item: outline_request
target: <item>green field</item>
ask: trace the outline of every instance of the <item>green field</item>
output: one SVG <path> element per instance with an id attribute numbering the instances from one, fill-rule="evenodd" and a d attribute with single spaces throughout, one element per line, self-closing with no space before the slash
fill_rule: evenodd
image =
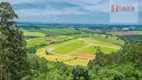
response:
<path id="1" fill-rule="evenodd" d="M 63 42 L 67 40 L 72 39 L 71 37 L 65 36 L 55 36 L 53 37 L 43 37 L 30 39 L 27 40 L 27 47 L 30 48 L 28 47 L 33 47 L 37 45 L 44 44 L 50 45 L 48 44 L 53 45 L 57 46 L 56 45 L 56 43 L 52 44 L 49 44 L 51 43 L 46 41 L 48 40 L 57 39 L 55 40 L 59 43 L 58 44 L 61 42 Z"/>
<path id="2" fill-rule="evenodd" d="M 46 35 L 40 32 L 31 32 L 26 30 L 22 30 L 24 34 L 24 36 L 37 36 L 44 37 Z"/>
<path id="3" fill-rule="evenodd" d="M 52 52 L 60 54 L 66 54 L 71 52 L 77 49 L 87 45 L 84 41 L 79 40 L 77 41 L 76 41 L 72 43 L 62 47 L 52 50 Z"/>
<path id="4" fill-rule="evenodd" d="M 90 46 L 85 48 L 84 48 L 76 52 L 78 52 L 82 54 L 95 54 L 98 48 L 94 46 Z"/>
<path id="5" fill-rule="evenodd" d="M 49 44 L 49 43 L 45 41 L 49 39 L 45 37 L 42 38 L 36 38 L 28 40 L 27 41 L 27 48 L 33 47 L 36 46 L 43 44 Z"/>
<path id="6" fill-rule="evenodd" d="M 52 50 L 50 51 L 56 54 L 64 54 L 71 53 L 72 56 L 77 56 L 81 55 L 80 56 L 84 54 L 95 54 L 98 49 L 99 46 L 100 51 L 104 52 L 105 54 L 109 54 L 118 50 L 118 48 L 119 50 L 122 44 L 123 46 L 124 42 L 125 41 L 119 40 L 118 41 L 116 36 L 112 36 L 108 38 L 104 38 L 107 36 L 105 35 L 93 35 L 93 37 L 84 38 L 80 38 L 80 41 L 79 42 L 75 40 L 71 40 L 61 43 L 53 44 L 49 46 L 49 47 L 54 50 Z M 83 43 L 84 42 L 87 44 L 83 46 L 81 46 Z M 81 40 L 82 42 L 82 43 L 80 42 Z M 79 44 L 81 45 L 76 45 Z"/>
<path id="7" fill-rule="evenodd" d="M 49 33 L 55 34 L 60 35 L 58 34 L 63 35 L 75 34 L 79 34 L 80 32 L 76 30 L 73 29 L 75 28 L 60 28 L 62 29 L 59 28 L 55 29 L 57 28 L 49 29 L 42 28 L 41 30 L 44 32 Z"/>
<path id="8" fill-rule="evenodd" d="M 120 46 L 124 44 L 124 41 L 120 40 L 117 40 L 118 37 L 114 36 L 108 36 L 108 38 L 106 38 L 106 35 L 102 35 L 104 34 L 100 35 L 94 35 L 93 38 L 94 39 L 99 41 L 100 42 L 112 44 Z"/>
<path id="9" fill-rule="evenodd" d="M 142 35 L 142 31 L 131 31 L 129 32 L 133 32 L 137 35 Z"/>
<path id="10" fill-rule="evenodd" d="M 70 43 L 77 41 L 79 39 L 73 39 L 71 40 L 66 41 L 59 43 L 55 43 L 48 46 L 48 47 L 52 48 L 56 48 Z"/>
<path id="11" fill-rule="evenodd" d="M 84 54 L 96 54 L 97 50 L 98 50 L 98 46 L 91 46 L 84 48 L 78 51 L 77 52 L 77 53 Z M 105 47 L 100 47 L 100 49 L 99 47 L 100 51 L 105 52 L 103 53 L 110 54 L 112 52 L 114 52 L 118 50 L 116 49 Z M 75 51 L 75 53 L 76 53 L 76 52 Z"/>

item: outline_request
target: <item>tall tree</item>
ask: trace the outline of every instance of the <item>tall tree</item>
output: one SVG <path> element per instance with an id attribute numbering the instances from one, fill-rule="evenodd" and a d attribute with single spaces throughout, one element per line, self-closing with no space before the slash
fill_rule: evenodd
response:
<path id="1" fill-rule="evenodd" d="M 20 31 L 20 28 L 13 19 L 18 18 L 18 17 L 14 11 L 11 6 L 8 2 L 1 2 L 0 5 L 0 79 L 5 80 L 19 80 L 22 76 L 26 75 L 27 70 L 28 71 L 26 59 L 26 40 L 25 42 L 24 37 L 22 31 Z"/>

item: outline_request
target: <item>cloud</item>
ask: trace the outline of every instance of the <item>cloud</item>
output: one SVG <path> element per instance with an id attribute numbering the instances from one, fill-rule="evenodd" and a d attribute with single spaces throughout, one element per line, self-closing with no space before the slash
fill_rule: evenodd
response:
<path id="1" fill-rule="evenodd" d="M 89 12 L 108 12 L 109 8 L 109 0 L 63 0 L 63 1 L 74 4 L 75 5 L 77 5 L 81 8 Z"/>
<path id="2" fill-rule="evenodd" d="M 27 3 L 33 3 L 37 0 L 0 0 L 2 1 L 6 1 L 12 3 L 10 4 L 14 4 Z"/>
<path id="3" fill-rule="evenodd" d="M 67 15 L 80 15 L 85 13 L 77 11 L 77 9 L 75 8 L 65 8 L 61 10 L 53 9 L 51 9 L 47 10 L 49 9 L 44 10 L 40 9 L 42 10 L 38 9 L 26 9 L 16 10 L 17 14 L 20 16 L 30 16 L 28 17 L 35 16 L 54 16 Z"/>
<path id="4" fill-rule="evenodd" d="M 29 3 L 22 3 L 18 4 L 14 4 L 12 5 L 15 10 L 26 9 L 45 9 L 46 7 L 46 5 L 35 4 Z"/>
<path id="5" fill-rule="evenodd" d="M 52 22 L 57 22 L 62 20 L 63 22 L 67 21 L 71 22 L 75 21 L 76 22 L 81 22 L 81 21 L 85 23 L 86 22 L 90 23 L 88 22 L 100 21 L 100 22 L 104 20 L 105 18 L 105 20 L 109 20 L 109 10 L 110 0 L 0 0 L 0 2 L 3 1 L 7 1 L 11 3 L 12 5 L 12 6 L 16 12 L 18 14 L 21 21 L 42 21 L 48 21 L 52 20 Z M 140 0 L 139 7 L 142 12 L 142 1 Z M 110 21 L 106 21 L 108 22 Z"/>
<path id="6" fill-rule="evenodd" d="M 89 11 L 94 12 L 109 12 L 109 4 L 102 4 L 98 5 L 89 5 L 83 6 L 83 8 Z"/>
<path id="7" fill-rule="evenodd" d="M 9 2 L 13 5 L 14 9 L 34 9 L 32 8 L 40 9 L 53 8 L 62 9 L 68 7 L 73 7 L 80 8 L 80 10 L 88 11 L 89 13 L 89 11 L 92 12 L 103 11 L 101 12 L 107 11 L 102 8 L 103 7 L 107 8 L 106 5 L 107 7 L 106 3 L 107 4 L 109 0 L 4 0 Z"/>
<path id="8" fill-rule="evenodd" d="M 88 13 L 82 10 L 84 9 L 80 8 L 78 5 L 71 3 L 73 2 L 68 2 L 64 0 L 57 0 L 59 1 L 55 0 L 57 1 L 53 0 L 43 0 L 39 1 L 39 0 L 38 1 L 34 0 L 28 1 L 29 0 L 21 1 L 20 3 L 20 0 L 18 0 L 18 2 L 14 1 L 16 2 L 12 5 L 17 13 L 19 14 L 17 15 L 24 16 L 49 16 L 53 15 L 51 16 L 67 15 L 80 15 Z M 11 0 L 7 0 L 9 1 Z"/>

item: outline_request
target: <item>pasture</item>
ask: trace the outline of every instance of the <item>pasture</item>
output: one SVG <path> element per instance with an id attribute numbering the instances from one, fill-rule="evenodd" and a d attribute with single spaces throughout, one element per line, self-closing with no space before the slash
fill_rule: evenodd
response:
<path id="1" fill-rule="evenodd" d="M 89 46 L 87 47 L 82 49 L 74 53 L 74 55 L 79 54 L 79 53 L 82 54 L 94 54 L 94 56 L 99 48 L 100 50 L 100 51 L 104 52 L 106 54 L 111 54 L 109 53 L 117 51 L 117 49 L 115 49 L 107 47 L 93 46 Z"/>
<path id="2" fill-rule="evenodd" d="M 67 41 L 71 39 L 74 39 L 72 37 L 68 37 L 68 36 L 39 37 L 39 38 L 28 39 L 28 40 L 26 40 L 27 41 L 27 48 L 34 47 L 34 46 L 37 46 L 41 44 L 46 44 L 49 45 L 49 44 L 54 46 L 56 46 L 56 44 L 58 45 L 60 43 L 65 41 Z M 56 43 L 50 43 L 50 42 L 48 42 L 48 40 L 56 39 Z M 58 43 L 58 44 L 57 43 Z"/>
<path id="3" fill-rule="evenodd" d="M 44 33 L 38 32 L 32 32 L 25 30 L 22 29 L 22 30 L 24 34 L 24 36 L 35 36 L 44 37 L 46 35 Z"/>
<path id="4" fill-rule="evenodd" d="M 71 52 L 77 49 L 87 45 L 84 41 L 79 40 L 77 41 L 76 41 L 70 44 L 68 44 L 59 48 L 52 50 L 52 52 L 60 54 L 66 54 Z"/>

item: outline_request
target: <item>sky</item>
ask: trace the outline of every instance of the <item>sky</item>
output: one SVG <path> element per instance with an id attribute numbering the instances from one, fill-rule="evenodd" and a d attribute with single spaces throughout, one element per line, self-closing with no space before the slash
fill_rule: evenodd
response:
<path id="1" fill-rule="evenodd" d="M 94 24 L 110 24 L 110 0 L 0 0 L 0 2 L 5 1 L 9 2 L 12 6 L 16 13 L 18 14 L 19 18 L 17 21 L 24 22 L 35 22 L 52 23 L 77 23 Z M 138 23 L 136 24 L 142 24 L 142 13 L 141 15 L 142 9 L 142 0 L 139 0 L 138 3 Z M 127 1 L 128 4 L 131 1 Z M 127 19 L 130 20 L 132 19 Z"/>

